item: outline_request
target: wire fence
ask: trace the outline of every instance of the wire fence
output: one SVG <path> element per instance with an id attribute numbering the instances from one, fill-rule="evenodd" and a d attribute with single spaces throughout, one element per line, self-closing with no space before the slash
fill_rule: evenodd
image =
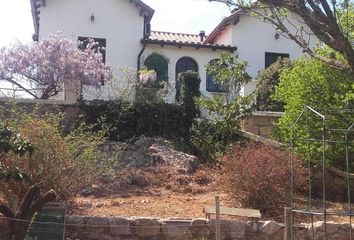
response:
<path id="1" fill-rule="evenodd" d="M 308 106 L 306 106 L 297 119 L 291 129 L 291 137 L 290 141 L 292 150 L 291 163 L 291 218 L 290 217 L 291 225 L 290 240 L 295 239 L 295 233 L 294 228 L 295 224 L 294 217 L 295 214 L 302 214 L 309 217 L 312 231 L 311 236 L 313 240 L 317 238 L 314 228 L 314 221 L 315 217 L 321 217 L 324 224 L 324 239 L 329 239 L 328 229 L 327 225 L 329 216 L 343 216 L 348 218 L 348 226 L 349 228 L 348 239 L 352 240 L 352 218 L 354 215 L 352 208 L 352 187 L 351 178 L 352 162 L 354 143 L 352 139 L 354 136 L 354 122 L 347 122 L 352 119 L 352 115 L 348 118 L 343 115 L 354 113 L 351 111 L 346 111 L 342 112 L 336 111 L 333 113 L 327 112 L 323 114 Z M 327 194 L 328 188 L 326 178 L 326 168 L 331 160 L 331 151 L 337 151 L 334 158 L 341 158 L 345 159 L 344 164 L 346 175 L 347 199 L 347 208 L 342 211 L 333 210 L 329 210 L 327 204 Z M 308 185 L 307 208 L 302 210 L 295 206 L 296 193 L 295 190 L 295 181 L 294 156 L 299 149 L 305 152 L 304 156 L 307 163 L 308 175 Z M 318 209 L 315 208 L 313 202 L 314 193 L 313 184 L 313 170 L 316 164 L 321 166 L 321 186 L 322 206 Z M 334 119 L 341 127 L 335 128 L 327 124 Z M 338 156 L 341 152 L 344 156 Z M 314 158 L 320 157 L 320 161 Z M 318 155 L 314 154 L 317 149 Z M 306 134 L 306 137 L 299 137 Z"/>

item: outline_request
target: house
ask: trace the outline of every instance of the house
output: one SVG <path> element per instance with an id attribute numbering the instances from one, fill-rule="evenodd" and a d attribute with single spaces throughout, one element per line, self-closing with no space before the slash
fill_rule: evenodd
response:
<path id="1" fill-rule="evenodd" d="M 31 0 L 36 39 L 43 39 L 48 35 L 59 31 L 68 37 L 78 41 L 93 38 L 103 47 L 105 47 L 104 58 L 114 69 L 118 66 L 126 66 L 136 70 L 145 65 L 149 67 L 155 61 L 159 62 L 158 78 L 162 81 L 168 81 L 173 87 L 174 91 L 170 92 L 172 101 L 179 87 L 176 78 L 179 73 L 188 70 L 194 70 L 200 73 L 201 81 L 200 89 L 203 95 L 223 94 L 226 89 L 214 83 L 212 77 L 207 75 L 205 67 L 208 62 L 218 58 L 222 52 L 238 53 L 241 59 L 245 60 L 249 63 L 248 71 L 253 78 L 258 72 L 268 66 L 279 57 L 297 58 L 303 54 L 302 49 L 294 42 L 278 34 L 273 26 L 258 19 L 240 10 L 235 11 L 221 22 L 210 34 L 206 35 L 204 31 L 196 34 L 189 34 L 155 31 L 151 31 L 150 22 L 154 14 L 154 10 L 140 0 L 107 0 L 103 1 L 95 0 Z M 83 97 L 88 100 L 97 98 L 108 99 L 117 97 L 117 88 L 124 84 L 125 80 L 118 77 L 113 83 L 102 87 L 99 93 L 87 86 L 83 87 Z M 253 81 L 242 88 L 242 94 L 246 95 L 254 91 L 257 81 Z M 73 95 L 72 91 L 61 96 L 66 99 L 76 99 L 78 92 Z"/>

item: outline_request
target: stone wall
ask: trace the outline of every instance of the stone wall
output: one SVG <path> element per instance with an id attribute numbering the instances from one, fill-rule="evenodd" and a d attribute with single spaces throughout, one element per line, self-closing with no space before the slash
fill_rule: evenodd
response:
<path id="1" fill-rule="evenodd" d="M 33 99 L 15 99 L 17 100 L 6 98 L 0 98 L 0 105 L 11 104 L 9 105 L 15 104 L 22 109 L 28 112 L 32 112 L 34 109 L 39 115 L 47 113 L 64 113 L 61 124 L 64 131 L 71 129 L 76 122 L 76 121 L 79 116 L 80 112 L 80 108 L 78 104 L 74 104 L 68 101 L 53 100 Z"/>
<path id="2" fill-rule="evenodd" d="M 273 130 L 273 123 L 281 117 L 282 117 L 284 113 L 278 112 L 265 112 L 257 111 L 259 112 L 255 112 L 248 118 L 241 123 L 241 130 L 247 132 L 264 137 L 269 137 Z"/>
<path id="3" fill-rule="evenodd" d="M 346 202 L 348 201 L 347 180 L 347 173 L 340 170 L 330 166 L 326 166 L 325 174 L 326 178 L 326 198 L 329 200 Z M 313 175 L 312 186 L 315 197 L 322 198 L 322 167 L 321 166 L 313 169 Z M 350 189 L 352 203 L 354 199 L 354 174 L 348 174 L 351 182 L 351 191 Z"/>
<path id="4" fill-rule="evenodd" d="M 96 217 L 67 216 L 66 220 L 65 235 L 65 240 L 215 240 L 215 220 L 197 219 L 168 219 L 146 218 Z M 221 220 L 221 240 L 284 240 L 284 225 L 271 221 L 249 221 L 227 220 Z M 349 224 L 328 222 L 327 225 L 327 240 L 345 240 L 349 239 Z M 299 240 L 305 240 L 312 239 L 312 230 L 310 224 L 301 224 L 294 227 L 294 239 Z M 315 240 L 322 240 L 326 239 L 324 233 L 324 226 L 323 222 L 315 222 L 314 225 Z M 8 227 L 7 223 L 4 219 L 0 218 L 0 238 L 2 240 L 1 236 L 5 236 Z"/>
<path id="5" fill-rule="evenodd" d="M 115 217 L 87 217 L 69 216 L 66 221 L 68 225 L 66 228 L 66 239 L 89 240 L 170 240 L 215 240 L 215 220 L 197 219 L 192 220 L 174 219 L 163 220 L 154 218 L 128 218 L 130 219 Z M 248 221 L 222 220 L 221 224 L 222 240 L 284 240 L 284 225 L 271 221 Z M 349 238 L 349 224 L 328 223 L 327 227 L 329 235 L 327 239 L 345 240 Z M 295 228 L 295 239 L 300 240 L 311 239 L 312 233 L 310 225 L 300 225 Z M 314 224 L 316 236 L 315 240 L 325 239 L 324 234 L 324 225 L 321 221 Z"/>

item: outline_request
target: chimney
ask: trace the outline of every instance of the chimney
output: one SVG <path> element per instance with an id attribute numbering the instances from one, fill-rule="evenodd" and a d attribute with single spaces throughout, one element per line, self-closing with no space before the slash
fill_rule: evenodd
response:
<path id="1" fill-rule="evenodd" d="M 199 34 L 200 38 L 200 42 L 204 42 L 205 35 L 205 31 L 203 30 L 201 30 Z"/>

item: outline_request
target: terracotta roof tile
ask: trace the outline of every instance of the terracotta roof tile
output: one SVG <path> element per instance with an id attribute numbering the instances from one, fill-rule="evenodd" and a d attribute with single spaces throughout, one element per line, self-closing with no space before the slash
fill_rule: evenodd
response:
<path id="1" fill-rule="evenodd" d="M 201 44 L 202 42 L 200 41 L 201 39 L 199 35 L 194 34 L 174 33 L 170 32 L 152 31 L 150 35 L 149 39 L 153 40 L 166 41 L 171 41 L 187 43 Z"/>
<path id="2" fill-rule="evenodd" d="M 195 34 L 176 33 L 168 32 L 156 31 L 152 31 L 150 35 L 147 39 L 143 39 L 147 43 L 164 44 L 169 45 L 186 46 L 190 46 L 198 48 L 207 48 L 220 49 L 225 50 L 234 51 L 237 49 L 235 46 L 227 45 L 222 45 L 210 43 L 206 43 L 205 40 L 206 38 L 207 40 L 207 36 L 204 37 L 203 42 L 199 35 Z"/>

